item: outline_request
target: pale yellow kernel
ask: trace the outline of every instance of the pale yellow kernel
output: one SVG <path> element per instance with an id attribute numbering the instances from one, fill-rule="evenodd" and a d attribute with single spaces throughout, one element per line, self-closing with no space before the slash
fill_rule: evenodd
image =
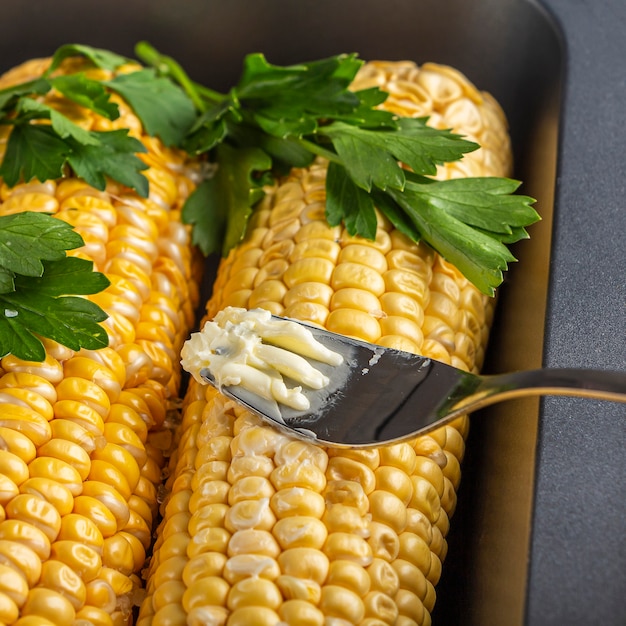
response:
<path id="1" fill-rule="evenodd" d="M 331 285 L 335 291 L 345 288 L 351 288 L 366 289 L 376 296 L 379 296 L 385 292 L 385 283 L 380 273 L 374 269 L 360 263 L 348 262 L 343 262 L 336 266 L 333 271 Z"/>
<path id="2" fill-rule="evenodd" d="M 425 284 L 429 283 L 432 273 L 432 267 L 433 255 L 431 251 L 418 246 L 415 250 L 397 249 L 391 250 L 386 256 L 390 269 L 398 269 L 410 271 L 423 280 Z"/>
<path id="3" fill-rule="evenodd" d="M 310 489 L 316 492 L 321 492 L 324 488 L 326 484 L 326 478 L 324 472 L 312 463 L 305 461 L 279 465 L 270 475 L 270 479 L 275 488 L 278 490 L 294 487 L 300 487 Z"/>
<path id="4" fill-rule="evenodd" d="M 372 554 L 375 558 L 379 558 L 390 561 L 398 556 L 400 544 L 398 535 L 391 527 L 383 523 L 372 521 L 369 526 L 370 532 L 367 541 L 371 548 Z"/>
<path id="5" fill-rule="evenodd" d="M 315 257 L 306 257 L 296 261 L 289 265 L 282 278 L 284 282 L 289 289 L 303 283 L 313 282 L 325 284 L 330 284 L 335 264 L 327 259 Z"/>
<path id="6" fill-rule="evenodd" d="M 17 519 L 6 519 L 0 523 L 0 540 L 15 541 L 20 542 L 32 550 L 43 560 L 48 559 L 50 552 L 50 541 L 45 533 L 35 526 L 27 522 Z"/>
<path id="7" fill-rule="evenodd" d="M 42 564 L 41 576 L 38 584 L 45 588 L 53 590 L 59 593 L 69 600 L 74 609 L 78 610 L 84 605 L 86 597 L 86 588 L 84 582 L 77 573 L 73 571 L 71 567 L 59 560 L 50 559 Z"/>
<path id="8" fill-rule="evenodd" d="M 282 601 L 282 595 L 276 585 L 270 580 L 263 578 L 244 578 L 233 585 L 228 594 L 227 603 L 228 608 L 233 611 L 240 608 L 256 606 L 265 607 L 275 610 L 279 607 Z"/>
<path id="9" fill-rule="evenodd" d="M 324 626 L 325 618 L 321 611 L 310 603 L 304 600 L 292 599 L 284 602 L 278 610 L 281 620 L 287 624 L 298 624 L 301 626 Z"/>
<path id="10" fill-rule="evenodd" d="M 381 592 L 393 598 L 399 587 L 400 583 L 397 573 L 389 562 L 380 558 L 374 558 L 372 562 L 366 569 L 370 579 L 371 589 Z"/>
<path id="11" fill-rule="evenodd" d="M 412 271 L 405 269 L 390 269 L 384 273 L 383 277 L 385 284 L 384 292 L 398 292 L 413 299 L 424 306 L 427 300 L 428 291 L 424 279 L 419 275 Z"/>
<path id="12" fill-rule="evenodd" d="M 240 479 L 232 486 L 228 495 L 228 502 L 231 506 L 238 502 L 251 499 L 270 498 L 275 493 L 275 489 L 270 481 L 266 478 L 259 476 L 248 476 Z"/>
<path id="13" fill-rule="evenodd" d="M 428 545 L 432 545 L 433 535 L 433 529 L 435 528 L 427 517 L 420 511 L 411 507 L 407 507 L 407 521 L 406 530 L 420 536 Z"/>
<path id="14" fill-rule="evenodd" d="M 244 454 L 271 456 L 275 450 L 279 448 L 281 443 L 287 440 L 286 436 L 275 429 L 263 425 L 254 425 L 240 430 L 231 443 L 231 448 L 233 456 Z"/>
<path id="15" fill-rule="evenodd" d="M 233 611 L 226 622 L 227 626 L 276 626 L 280 623 L 280 618 L 276 611 L 266 607 L 260 606 L 244 606 Z"/>
<path id="16" fill-rule="evenodd" d="M 412 320 L 401 316 L 387 315 L 380 320 L 381 330 L 383 335 L 396 335 L 407 338 L 419 347 L 423 344 L 424 336 L 421 327 Z"/>
<path id="17" fill-rule="evenodd" d="M 398 616 L 398 609 L 392 597 L 379 591 L 371 591 L 364 597 L 365 613 L 367 617 L 375 618 L 385 624 L 395 624 Z"/>
<path id="18" fill-rule="evenodd" d="M 461 473 L 460 462 L 458 458 L 447 450 L 443 450 L 446 460 L 445 466 L 443 469 L 444 477 L 449 480 L 453 488 L 457 489 L 460 483 Z"/>
<path id="19" fill-rule="evenodd" d="M 350 533 L 340 532 L 334 532 L 329 534 L 323 548 L 324 553 L 332 560 L 341 559 L 350 560 L 365 567 L 371 563 L 373 557 L 371 548 L 367 541 L 361 537 Z"/>
<path id="20" fill-rule="evenodd" d="M 430 482 L 420 476 L 412 476 L 411 480 L 413 484 L 413 497 L 409 505 L 414 508 L 422 512 L 431 522 L 435 522 L 441 509 L 441 501 L 436 490 Z"/>
<path id="21" fill-rule="evenodd" d="M 192 514 L 198 509 L 208 504 L 223 503 L 228 502 L 229 494 L 231 487 L 229 483 L 225 481 L 208 481 L 198 486 L 191 497 L 189 504 L 189 510 Z"/>
<path id="22" fill-rule="evenodd" d="M 369 245 L 357 244 L 349 244 L 342 249 L 339 258 L 339 263 L 358 263 L 366 266 L 376 271 L 381 274 L 388 269 L 387 262 L 385 255 L 375 248 Z"/>
<path id="23" fill-rule="evenodd" d="M 291 487 L 286 489 L 282 489 L 276 492 L 270 499 L 270 506 L 277 517 L 281 518 L 295 515 L 321 518 L 324 513 L 325 507 L 325 501 L 323 496 L 319 493 L 300 487 Z"/>
<path id="24" fill-rule="evenodd" d="M 276 560 L 265 555 L 253 554 L 240 554 L 228 558 L 224 565 L 223 572 L 223 576 L 230 584 L 234 584 L 239 581 L 245 578 L 264 578 L 270 580 L 276 580 L 281 574 L 280 569 Z"/>
<path id="25" fill-rule="evenodd" d="M 391 565 L 397 576 L 399 583 L 402 588 L 410 591 L 422 600 L 427 594 L 427 582 L 426 575 L 415 565 L 411 562 L 405 559 L 396 559 Z"/>
<path id="26" fill-rule="evenodd" d="M 329 532 L 350 532 L 366 538 L 369 534 L 369 516 L 362 516 L 356 508 L 342 504 L 337 503 L 335 504 L 329 504 L 322 518 Z"/>
<path id="27" fill-rule="evenodd" d="M 300 302 L 285 308 L 282 314 L 282 316 L 300 320 L 323 327 L 326 323 L 329 313 L 329 309 L 325 306 L 320 304 L 308 302 Z"/>
<path id="28" fill-rule="evenodd" d="M 378 489 L 369 494 L 370 504 L 370 510 L 373 520 L 385 524 L 393 529 L 398 534 L 403 531 L 406 526 L 406 504 L 397 496 L 389 491 Z"/>
<path id="29" fill-rule="evenodd" d="M 102 502 L 91 496 L 79 495 L 74 500 L 73 513 L 79 515 L 83 516 L 93 521 L 104 537 L 111 537 L 118 529 L 117 520 L 111 511 Z"/>
<path id="30" fill-rule="evenodd" d="M 228 543 L 227 554 L 230 557 L 242 554 L 259 554 L 275 558 L 281 553 L 281 548 L 272 534 L 268 531 L 252 529 L 245 529 L 234 533 Z"/>
<path id="31" fill-rule="evenodd" d="M 160 608 L 154 615 L 150 622 L 152 626 L 187 626 L 187 616 L 181 604 L 177 603 L 172 603 Z"/>
<path id="32" fill-rule="evenodd" d="M 428 544 L 418 535 L 407 531 L 399 534 L 400 548 L 398 558 L 406 560 L 414 564 L 423 572 L 427 574 L 431 565 L 431 553 Z"/>
<path id="33" fill-rule="evenodd" d="M 183 626 L 225 626 L 229 613 L 228 608 L 221 606 L 199 606 L 186 613 L 187 613 L 187 618 Z M 143 624 L 137 624 L 137 626 L 144 626 Z"/>
<path id="34" fill-rule="evenodd" d="M 277 558 L 277 561 L 283 574 L 305 580 L 312 580 L 320 585 L 324 583 L 328 574 L 330 563 L 328 556 L 324 552 L 311 548 L 293 548 L 280 552 Z"/>
<path id="35" fill-rule="evenodd" d="M 225 527 L 225 520 L 230 508 L 227 504 L 221 503 L 215 503 L 213 504 L 208 504 L 195 510 L 188 522 L 187 528 L 190 535 L 194 535 L 205 527 Z"/>
<path id="36" fill-rule="evenodd" d="M 288 290 L 284 283 L 279 280 L 267 280 L 253 289 L 249 299 L 249 308 L 255 308 L 266 302 L 281 302 L 286 295 Z"/>
<path id="37" fill-rule="evenodd" d="M 318 304 L 328 308 L 334 291 L 328 284 L 320 282 L 301 282 L 288 290 L 284 295 L 284 303 L 286 307 L 291 307 L 300 303 L 309 303 Z"/>
<path id="38" fill-rule="evenodd" d="M 185 556 L 186 564 L 182 572 L 182 581 L 189 587 L 195 582 L 202 579 L 210 577 L 221 577 L 224 570 L 227 559 L 226 554 L 219 552 L 204 552 L 187 559 Z"/>
<path id="39" fill-rule="evenodd" d="M 328 480 L 339 481 L 353 481 L 359 483 L 366 494 L 369 494 L 375 489 L 376 483 L 375 475 L 371 468 L 360 462 L 350 458 L 336 456 L 329 459 L 327 474 Z"/>
<path id="40" fill-rule="evenodd" d="M 97 575 L 102 565 L 101 556 L 94 548 L 79 541 L 65 540 L 55 541 L 51 546 L 51 558 L 62 562 L 68 565 L 84 582 L 88 582 L 94 579 Z"/>
<path id="41" fill-rule="evenodd" d="M 380 317 L 381 307 L 381 301 L 370 291 L 365 288 L 346 287 L 335 291 L 330 302 L 330 309 L 332 310 L 344 308 L 348 308 L 360 310 L 372 315 Z"/>
<path id="42" fill-rule="evenodd" d="M 75 610 L 70 601 L 60 593 L 50 589 L 46 589 L 42 587 L 36 587 L 30 590 L 25 603 L 21 608 L 21 614 L 24 616 L 35 616 L 49 620 L 53 623 L 60 624 L 71 624 L 75 616 Z"/>
<path id="43" fill-rule="evenodd" d="M 342 448 L 332 447 L 327 450 L 328 457 L 339 457 L 348 458 L 363 464 L 373 470 L 375 470 L 380 464 L 380 458 L 379 449 L 374 447 L 366 448 Z"/>
<path id="44" fill-rule="evenodd" d="M 375 239 L 372 240 L 358 236 L 350 236 L 344 227 L 341 234 L 341 241 L 342 245 L 347 246 L 353 244 L 358 244 L 371 247 L 385 254 L 391 249 L 391 242 L 388 232 L 383 228 L 377 228 Z M 377 213 L 378 221 L 382 226 L 385 226 L 385 220 L 380 213 Z"/>
<path id="45" fill-rule="evenodd" d="M 261 530 L 271 530 L 276 522 L 276 518 L 273 513 L 269 505 L 269 498 L 263 498 L 255 500 L 245 500 L 235 503 L 227 512 L 225 516 L 224 523 L 225 528 L 231 532 L 253 528 Z"/>
<path id="46" fill-rule="evenodd" d="M 232 535 L 225 528 L 217 528 L 205 527 L 196 533 L 190 540 L 187 549 L 187 555 L 191 558 L 199 554 L 206 552 L 221 552 L 226 553 Z"/>
<path id="47" fill-rule="evenodd" d="M 29 588 L 28 584 L 25 578 L 21 576 L 16 576 L 15 570 L 8 565 L 0 563 L 0 594 L 5 594 L 18 606 L 22 606 L 27 599 Z"/>
<path id="48" fill-rule="evenodd" d="M 326 322 L 327 329 L 338 334 L 354 337 L 374 343 L 379 339 L 382 333 L 378 320 L 373 316 L 361 310 L 349 308 L 341 308 L 330 312 Z"/>
<path id="49" fill-rule="evenodd" d="M 285 273 L 289 267 L 288 263 L 285 259 L 277 258 L 270 261 L 261 267 L 256 274 L 251 288 L 255 288 L 269 280 L 282 280 Z"/>
<path id="50" fill-rule="evenodd" d="M 285 599 L 290 600 L 302 600 L 317 605 L 321 596 L 321 586 L 316 582 L 310 579 L 303 579 L 287 575 L 281 575 L 276 580 L 276 584 Z"/>
<path id="51" fill-rule="evenodd" d="M 290 516 L 278 520 L 271 532 L 283 550 L 301 547 L 321 549 L 325 542 L 328 535 L 327 529 L 323 522 L 316 518 L 305 516 Z"/>
<path id="52" fill-rule="evenodd" d="M 151 573 L 151 585 L 157 588 L 169 581 L 174 580 L 183 580 L 183 573 L 189 561 L 185 556 L 179 555 L 170 558 L 160 562 L 156 568 Z"/>
<path id="53" fill-rule="evenodd" d="M 8 595 L 6 593 L 0 592 L 0 618 L 4 624 L 13 624 L 18 619 L 20 610 L 14 600 Z"/>
<path id="54" fill-rule="evenodd" d="M 222 578 L 215 576 L 209 576 L 197 579 L 189 585 L 182 595 L 182 606 L 187 613 L 196 608 L 204 606 L 226 606 L 227 599 L 230 589 L 230 585 Z"/>
<path id="55" fill-rule="evenodd" d="M 425 612 L 425 608 L 421 599 L 409 590 L 400 588 L 393 599 L 398 609 L 398 613 L 413 620 L 418 624 L 422 624 L 424 619 Z"/>
<path id="56" fill-rule="evenodd" d="M 274 464 L 271 458 L 260 456 L 239 456 L 232 459 L 227 476 L 228 480 L 231 484 L 235 484 L 242 478 L 250 476 L 256 476 L 268 478 L 274 469 Z"/>
<path id="57" fill-rule="evenodd" d="M 320 220 L 316 221 L 312 221 L 300 227 L 294 238 L 297 243 L 310 239 L 321 238 L 329 239 L 335 241 L 339 241 L 342 230 L 340 226 L 330 227 L 325 220 Z"/>
<path id="58" fill-rule="evenodd" d="M 365 614 L 365 608 L 362 599 L 355 593 L 349 589 L 336 585 L 323 585 L 319 607 L 325 615 L 340 618 L 354 624 L 359 623 L 363 618 Z"/>
<path id="59" fill-rule="evenodd" d="M 327 580 L 327 584 L 341 586 L 351 590 L 361 597 L 365 595 L 370 589 L 370 578 L 365 568 L 358 564 L 351 561 L 343 560 L 336 560 L 331 563 Z"/>
<path id="60" fill-rule="evenodd" d="M 249 299 L 252 292 L 252 290 L 248 289 L 243 289 L 231 293 L 226 297 L 222 300 L 222 309 L 230 306 L 238 308 L 247 308 Z"/>
<path id="61" fill-rule="evenodd" d="M 369 501 L 365 492 L 361 484 L 352 480 L 329 480 L 323 494 L 327 504 L 341 504 L 356 508 L 363 517 L 369 510 Z"/>
<path id="62" fill-rule="evenodd" d="M 7 450 L 0 449 L 0 473 L 8 478 L 18 487 L 29 478 L 29 471 L 28 464 L 19 456 Z"/>
<path id="63" fill-rule="evenodd" d="M 308 258 L 320 258 L 325 259 L 335 264 L 340 257 L 342 250 L 339 244 L 332 240 L 327 238 L 312 238 L 301 241 L 295 245 L 289 256 L 289 261 L 293 263 L 301 259 Z"/>
<path id="64" fill-rule="evenodd" d="M 431 559 L 430 567 L 427 573 L 427 579 L 433 586 L 437 585 L 440 579 L 442 571 L 442 562 L 440 558 L 432 551 L 430 555 Z"/>

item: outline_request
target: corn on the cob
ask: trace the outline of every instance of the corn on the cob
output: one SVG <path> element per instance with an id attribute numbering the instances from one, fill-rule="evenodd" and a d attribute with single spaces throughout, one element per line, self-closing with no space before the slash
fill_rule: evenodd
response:
<path id="1" fill-rule="evenodd" d="M 171 457 L 160 526 L 148 572 L 147 595 L 139 612 L 138 625 L 341 625 L 428 625 L 447 544 L 448 521 L 454 510 L 468 423 L 466 418 L 412 441 L 368 450 L 326 449 L 291 439 L 268 426 L 209 387 L 190 382 L 175 452 Z M 381 217 L 375 242 L 349 236 L 342 227 L 328 227 L 324 217 L 326 164 L 320 160 L 309 168 L 292 171 L 257 207 L 245 239 L 221 264 L 206 314 L 209 319 L 225 306 L 262 307 L 276 314 L 316 323 L 336 332 L 429 356 L 469 370 L 477 370 L 482 360 L 492 313 L 492 300 L 481 294 L 457 270 L 423 244 L 413 244 Z M 453 129 L 481 143 L 482 149 L 440 169 L 439 176 L 509 175 L 511 157 L 506 122 L 498 104 L 452 68 L 403 62 L 366 64 L 354 87 L 377 85 L 391 93 L 384 107 L 406 116 L 430 116 L 430 124 Z"/>
<path id="2" fill-rule="evenodd" d="M 43 363 L 26 362 L 8 355 L 0 363 L 0 624 L 114 625 L 131 624 L 133 606 L 141 600 L 141 571 L 151 543 L 165 450 L 169 448 L 168 403 L 176 401 L 180 379 L 178 352 L 193 323 L 197 301 L 197 264 L 192 258 L 189 234 L 179 219 L 182 204 L 194 186 L 193 163 L 145 134 L 135 114 L 117 97 L 122 116 L 113 123 L 52 94 L 46 100 L 87 130 L 126 128 L 146 145 L 150 196 L 144 200 L 130 190 L 111 183 L 101 193 L 75 177 L 0 187 L 0 216 L 21 211 L 45 211 L 73 225 L 86 242 L 82 248 L 69 252 L 92 260 L 96 269 L 105 273 L 112 284 L 103 292 L 90 297 L 110 315 L 104 324 L 109 336 L 109 347 L 100 350 L 75 352 L 45 339 L 47 357 Z M 17 67 L 0 80 L 1 87 L 38 77 L 50 61 L 36 60 Z M 83 67 L 91 78 L 109 79 L 112 73 Z M 77 70 L 76 60 L 66 60 L 63 72 Z M 2 136 L 2 151 L 8 136 Z"/>

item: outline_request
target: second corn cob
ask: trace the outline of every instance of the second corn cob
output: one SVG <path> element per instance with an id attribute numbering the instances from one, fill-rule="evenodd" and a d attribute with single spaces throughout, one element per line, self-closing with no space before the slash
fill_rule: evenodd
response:
<path id="1" fill-rule="evenodd" d="M 182 422 L 176 434 L 177 449 L 170 460 L 163 514 L 147 576 L 147 596 L 141 607 L 137 626 L 173 624 L 256 625 L 429 624 L 447 544 L 445 538 L 454 509 L 468 419 L 408 442 L 365 451 L 326 449 L 287 438 L 216 392 L 192 381 L 185 400 Z M 307 169 L 295 170 L 278 184 L 255 211 L 244 240 L 222 264 L 207 309 L 208 319 L 228 305 L 250 308 L 261 307 L 277 314 L 313 322 L 340 333 L 429 356 L 469 370 L 478 370 L 483 358 L 493 304 L 428 246 L 412 243 L 380 216 L 376 241 L 349 236 L 342 227 L 329 227 L 325 220 L 325 163 L 320 160 Z M 384 107 L 406 116 L 430 116 L 430 123 L 467 135 L 483 148 L 440 170 L 440 177 L 479 175 L 507 176 L 512 162 L 506 122 L 498 104 L 451 67 L 382 62 L 365 65 L 354 87 L 379 86 L 391 94 Z"/>
<path id="2" fill-rule="evenodd" d="M 140 575 L 152 538 L 164 451 L 169 449 L 168 406 L 176 400 L 180 378 L 178 352 L 193 323 L 198 296 L 188 231 L 179 221 L 182 204 L 194 186 L 192 163 L 145 133 L 138 119 L 118 97 L 122 113 L 114 124 L 61 97 L 50 95 L 45 101 L 87 130 L 126 128 L 146 145 L 150 196 L 145 200 L 127 188 L 111 183 L 101 192 L 75 177 L 0 187 L 0 216 L 23 211 L 44 211 L 72 224 L 86 244 L 72 253 L 88 258 L 112 283 L 105 291 L 90 297 L 109 314 L 104 324 L 109 336 L 108 349 L 75 352 L 46 340 L 46 359 L 42 363 L 26 362 L 10 355 L 0 360 L 0 623 L 117 626 L 131 623 L 133 606 L 140 601 L 143 584 Z M 1 87 L 39 77 L 50 60 L 35 60 L 10 71 L 0 82 Z M 112 73 L 96 70 L 70 58 L 62 68 L 68 73 L 84 69 L 90 78 L 106 81 Z"/>

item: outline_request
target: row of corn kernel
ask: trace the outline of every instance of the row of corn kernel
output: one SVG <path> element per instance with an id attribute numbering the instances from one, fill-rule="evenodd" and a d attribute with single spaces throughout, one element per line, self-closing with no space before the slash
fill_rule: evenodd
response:
<path id="1" fill-rule="evenodd" d="M 180 207 L 193 186 L 182 157 L 163 148 L 157 140 L 143 136 L 137 119 L 124 107 L 116 126 L 128 128 L 146 144 L 150 198 L 145 200 L 113 184 L 102 193 L 74 178 L 1 188 L 0 215 L 32 209 L 51 213 L 73 225 L 86 242 L 83 248 L 70 252 L 92 260 L 96 269 L 105 272 L 112 285 L 92 298 L 110 315 L 104 323 L 111 347 L 100 350 L 74 352 L 46 340 L 47 358 L 42 364 L 24 362 L 9 355 L 0 361 L 1 440 L 10 458 L 0 470 L 11 467 L 0 502 L 5 520 L 0 523 L 0 563 L 21 583 L 20 592 L 7 595 L 7 587 L 0 583 L 0 622 L 20 624 L 34 618 L 39 625 L 85 623 L 104 625 L 130 623 L 133 608 L 141 599 L 142 580 L 139 576 L 152 541 L 153 526 L 158 510 L 157 495 L 169 442 L 167 425 L 168 405 L 177 395 L 179 382 L 178 351 L 193 322 L 196 294 L 188 231 L 180 222 Z M 74 104 L 52 97 L 48 103 L 61 109 L 85 128 L 107 130 L 105 122 Z M 43 66 L 29 63 L 20 71 L 11 73 L 11 81 L 21 80 L 36 65 L 36 74 Z"/>

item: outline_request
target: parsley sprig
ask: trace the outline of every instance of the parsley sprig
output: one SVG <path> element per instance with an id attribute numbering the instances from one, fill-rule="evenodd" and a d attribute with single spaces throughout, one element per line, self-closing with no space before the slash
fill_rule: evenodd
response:
<path id="1" fill-rule="evenodd" d="M 83 56 L 94 67 L 113 70 L 132 62 L 126 58 L 108 51 L 77 44 L 61 46 L 53 56 L 49 68 L 41 78 L 0 90 L 0 125 L 9 126 L 11 130 L 0 170 L 0 175 L 9 187 L 21 181 L 58 179 L 65 175 L 68 168 L 96 189 L 103 190 L 108 177 L 133 189 L 142 197 L 148 197 L 148 180 L 141 172 L 149 167 L 137 156 L 147 150 L 139 140 L 129 135 L 128 130 L 87 131 L 60 111 L 42 101 L 42 95 L 58 92 L 71 101 L 111 121 L 120 117 L 119 107 L 110 97 L 115 93 L 123 97 L 141 120 L 147 133 L 159 137 L 168 147 L 181 143 L 196 118 L 194 106 L 182 90 L 169 79 L 159 77 L 153 69 L 141 68 L 118 75 L 107 81 L 94 80 L 83 71 L 65 75 L 54 74 L 67 57 Z"/>
<path id="2" fill-rule="evenodd" d="M 143 144 L 126 130 L 88 131 L 43 99 L 48 94 L 59 94 L 78 105 L 112 121 L 119 119 L 120 111 L 111 94 L 121 95 L 140 119 L 147 133 L 159 137 L 168 147 L 181 143 L 196 118 L 194 106 L 182 90 L 169 79 L 157 76 L 156 70 L 137 67 L 106 81 L 95 80 L 82 70 L 71 75 L 55 72 L 66 58 L 83 56 L 91 66 L 112 70 L 128 64 L 129 59 L 107 51 L 72 43 L 57 49 L 43 77 L 0 90 L 0 126 L 9 127 L 8 140 L 0 168 L 0 176 L 9 188 L 22 181 L 59 179 L 71 172 L 99 190 L 105 190 L 108 177 L 134 190 L 142 197 L 149 196 L 148 179 L 141 173 L 148 167 L 138 155 L 146 151 Z M 66 256 L 66 251 L 82 246 L 84 241 L 68 224 L 49 215 L 27 212 L 0 217 L 0 356 L 11 354 L 28 361 L 42 361 L 46 356 L 40 337 L 47 337 L 75 350 L 82 348 L 96 349 L 108 346 L 108 335 L 100 323 L 108 317 L 101 308 L 82 296 L 100 292 L 110 284 L 105 275 L 94 271 L 91 261 Z"/>
<path id="3" fill-rule="evenodd" d="M 46 355 L 40 336 L 52 339 L 74 350 L 103 348 L 108 345 L 108 337 L 103 327 L 98 324 L 108 316 L 99 306 L 80 296 L 100 292 L 110 284 L 104 274 L 93 271 L 93 263 L 82 258 L 67 256 L 66 251 L 78 248 L 84 244 L 82 237 L 67 223 L 44 214 L 27 211 L 0 217 L 0 356 L 11 354 L 28 361 L 42 361 Z"/>
<path id="4" fill-rule="evenodd" d="M 216 174 L 201 185 L 185 206 L 183 218 L 194 226 L 194 241 L 205 253 L 226 252 L 242 238 L 247 220 L 270 175 L 285 172 L 288 168 L 308 166 L 317 155 L 329 160 L 327 183 L 327 220 L 332 226 L 343 222 L 350 234 L 372 239 L 376 232 L 375 206 L 414 241 L 424 240 L 453 264 L 483 292 L 492 296 L 510 262 L 515 260 L 507 245 L 529 236 L 524 228 L 539 219 L 530 197 L 515 194 L 521 183 L 510 179 L 485 177 L 443 181 L 433 180 L 438 165 L 458 160 L 480 146 L 448 130 L 432 129 L 424 118 L 401 118 L 378 107 L 388 96 L 377 87 L 353 92 L 349 87 L 362 63 L 353 53 L 286 67 L 269 64 L 262 54 L 247 55 L 239 81 L 226 95 L 195 84 L 172 58 L 162 54 L 144 41 L 136 46 L 137 57 L 184 88 L 200 114 L 181 145 L 193 154 L 208 154 L 218 165 Z"/>

